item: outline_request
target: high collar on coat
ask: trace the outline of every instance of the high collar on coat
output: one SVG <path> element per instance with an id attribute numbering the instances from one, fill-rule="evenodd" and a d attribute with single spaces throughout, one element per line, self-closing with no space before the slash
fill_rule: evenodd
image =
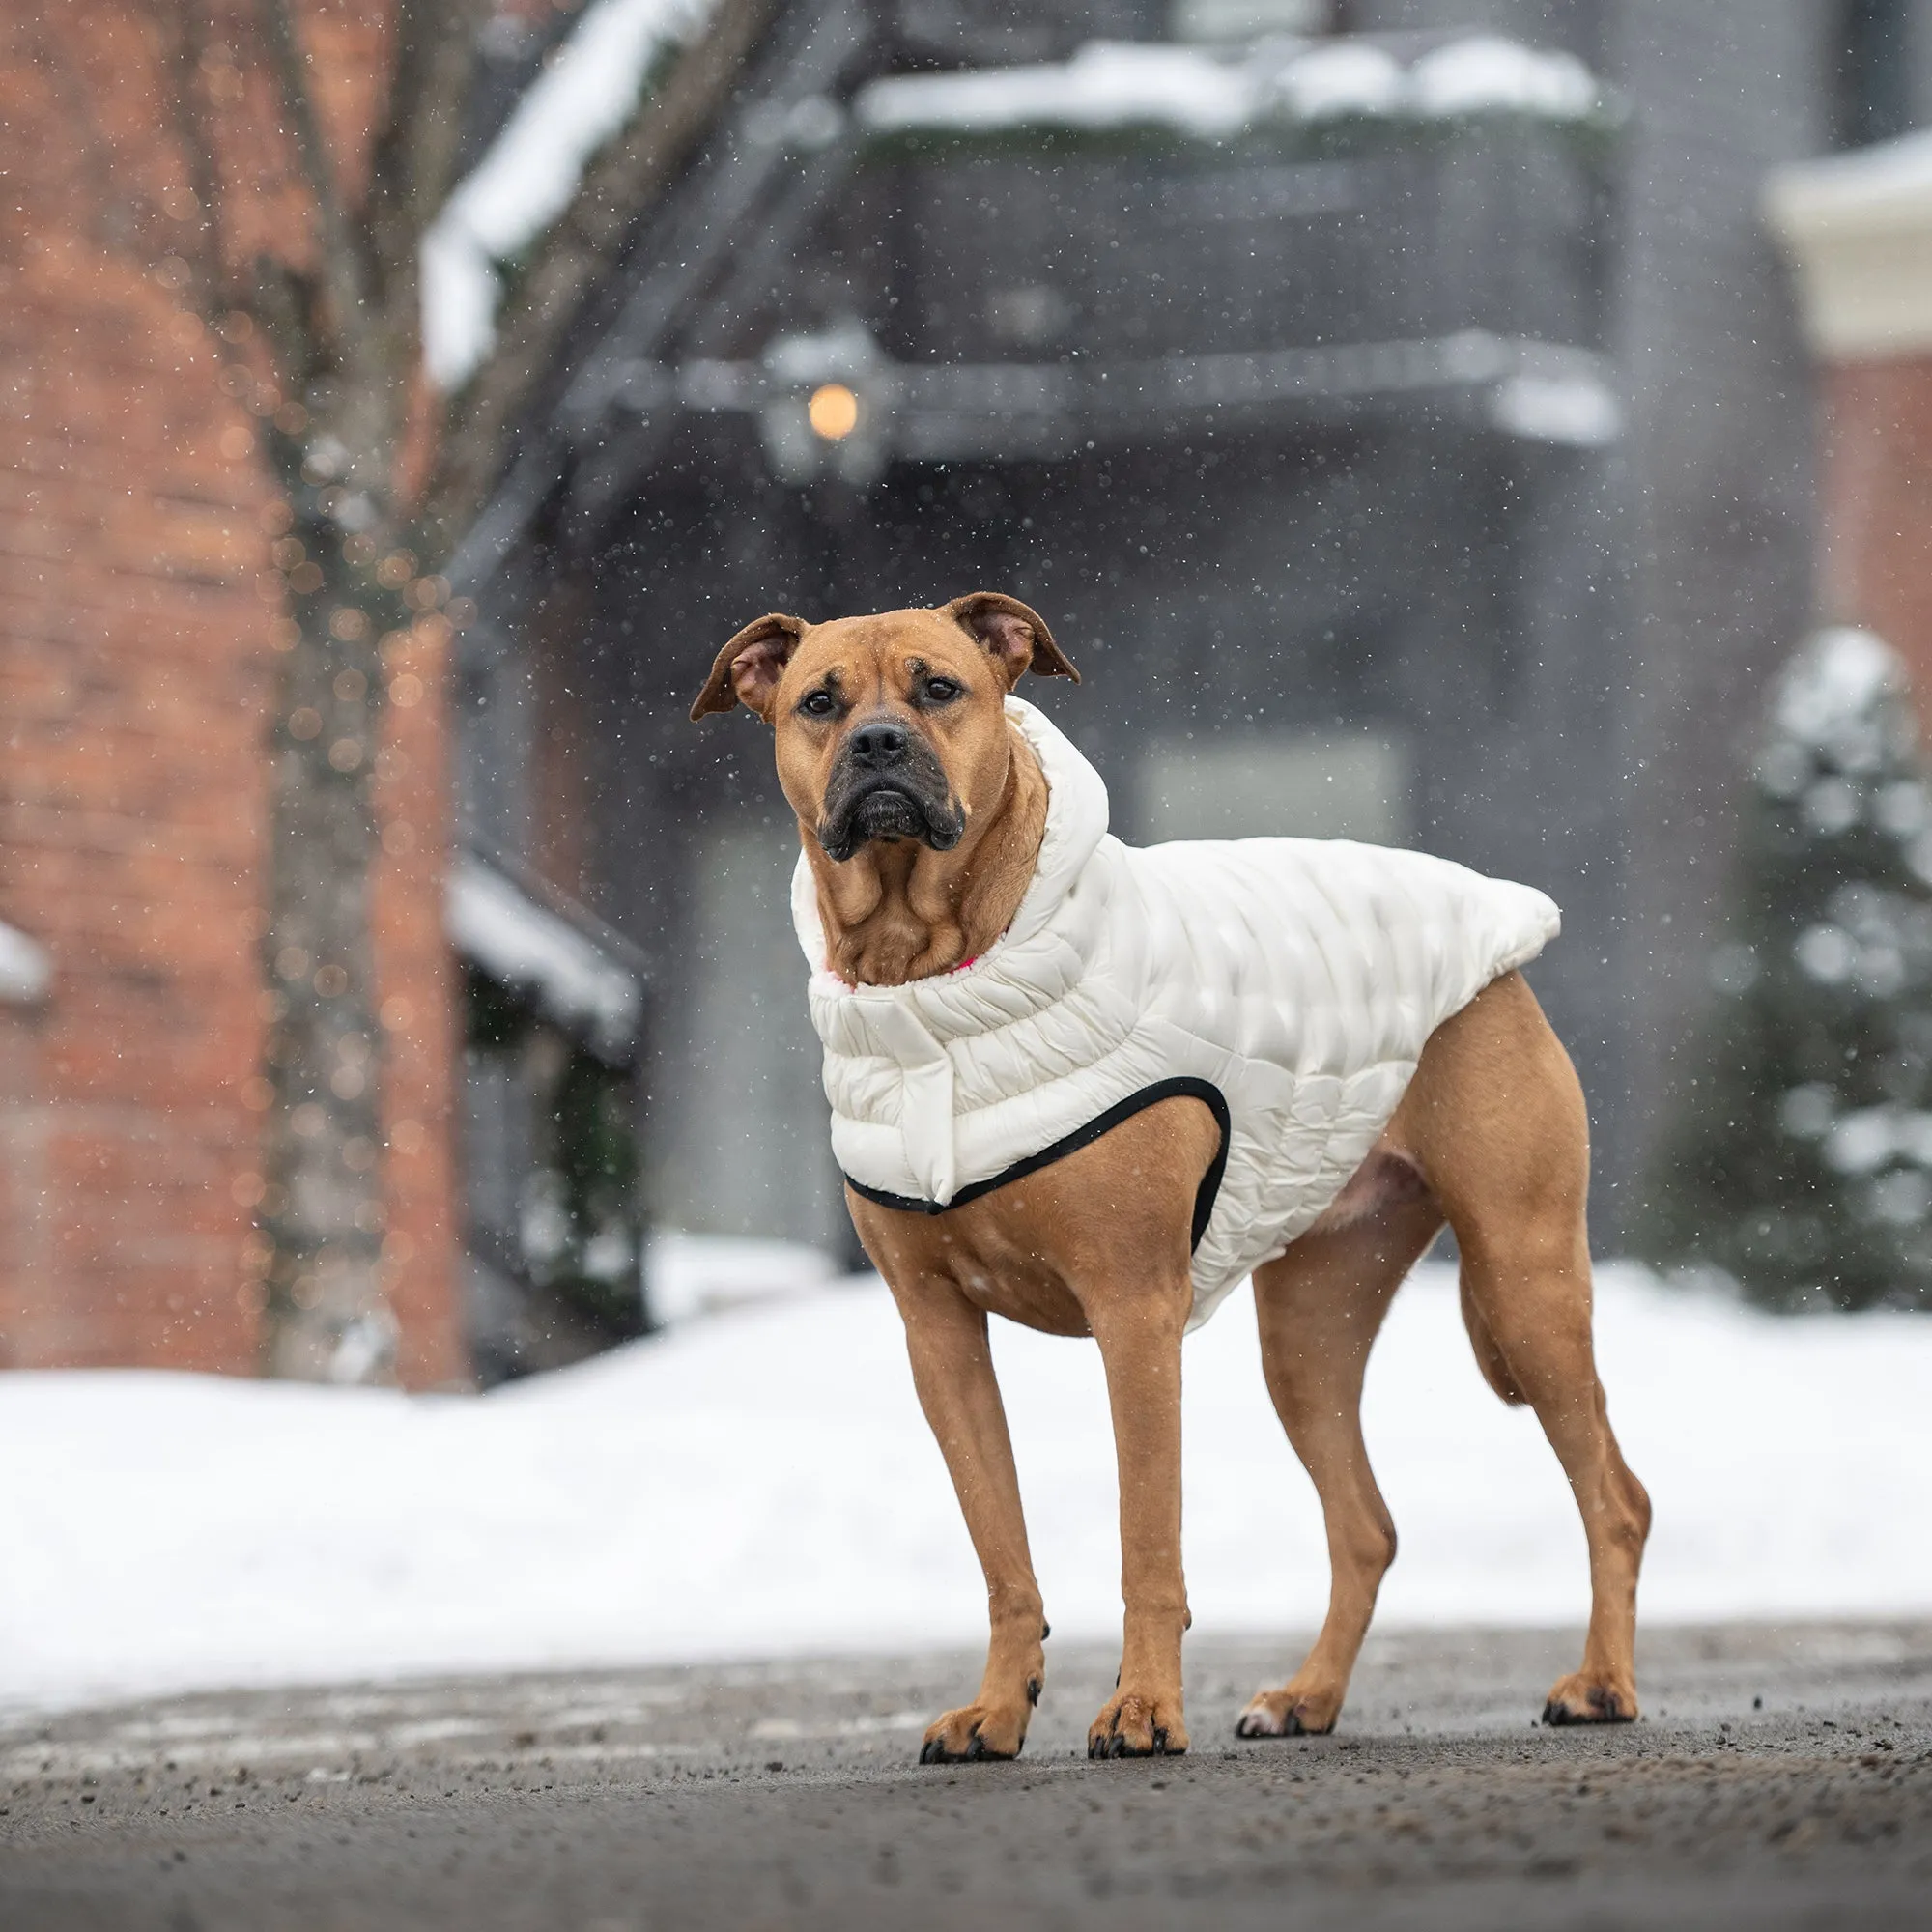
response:
<path id="1" fill-rule="evenodd" d="M 1105 783 L 1088 760 L 1040 711 L 1010 696 L 1004 708 L 1037 758 L 1048 787 L 1047 819 L 1035 874 L 1006 933 L 979 957 L 952 971 L 894 986 L 850 985 L 829 970 L 813 875 L 803 853 L 793 875 L 793 925 L 811 974 L 808 991 L 813 1023 L 829 1054 L 870 1057 L 894 1063 L 903 1082 L 902 1117 L 908 1156 L 934 1202 L 949 1202 L 956 1186 L 952 1132 L 953 1072 L 947 1045 L 1008 1024 L 1019 1008 L 1036 1009 L 1063 996 L 1085 971 L 1091 935 L 1068 902 L 1108 829 L 1109 804 Z"/>
<path id="2" fill-rule="evenodd" d="M 1109 800 L 1105 783 L 1089 761 L 1043 713 L 1018 697 L 1005 699 L 1006 714 L 1034 752 L 1048 785 L 1047 818 L 1035 874 L 1006 933 L 968 966 L 897 986 L 851 986 L 829 972 L 812 871 L 802 853 L 792 879 L 791 905 L 795 933 L 813 977 L 813 995 L 840 995 L 864 1002 L 892 1001 L 917 990 L 994 966 L 1004 952 L 1037 936 L 1051 921 L 1109 828 Z"/>

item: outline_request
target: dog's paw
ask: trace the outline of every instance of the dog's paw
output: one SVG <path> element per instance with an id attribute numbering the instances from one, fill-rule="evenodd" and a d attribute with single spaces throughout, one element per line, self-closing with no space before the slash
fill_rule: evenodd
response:
<path id="1" fill-rule="evenodd" d="M 1169 1698 L 1118 1690 L 1090 1726 L 1088 1745 L 1090 1758 L 1184 1754 L 1190 1743 L 1179 1695 Z"/>
<path id="2" fill-rule="evenodd" d="M 1556 1725 L 1626 1722 L 1635 1719 L 1639 1711 L 1634 1685 L 1628 1681 L 1610 1682 L 1579 1672 L 1560 1679 L 1550 1690 L 1542 1714 L 1543 1724 Z"/>
<path id="3" fill-rule="evenodd" d="M 1031 1711 L 1038 1695 L 1037 1680 L 1029 1680 L 1027 1702 L 1017 1708 L 980 1702 L 945 1713 L 925 1731 L 920 1753 L 921 1764 L 945 1764 L 982 1759 L 1010 1760 L 1022 1750 Z"/>
<path id="4" fill-rule="evenodd" d="M 1339 1694 L 1299 1690 L 1293 1685 L 1257 1693 L 1236 1719 L 1236 1735 L 1249 1739 L 1329 1734 L 1335 1727 L 1342 1700 Z"/>

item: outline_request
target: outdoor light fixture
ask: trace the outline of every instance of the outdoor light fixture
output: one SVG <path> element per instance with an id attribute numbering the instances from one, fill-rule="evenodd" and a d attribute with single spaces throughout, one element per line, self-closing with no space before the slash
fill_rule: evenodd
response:
<path id="1" fill-rule="evenodd" d="M 887 466 L 889 434 L 898 388 L 896 374 L 862 322 L 849 317 L 817 334 L 783 334 L 769 342 L 760 360 L 757 408 L 761 438 L 773 474 L 782 482 L 797 485 L 832 478 L 863 489 L 877 481 Z"/>
<path id="2" fill-rule="evenodd" d="M 860 415 L 859 399 L 851 388 L 842 384 L 825 384 L 812 392 L 808 405 L 808 418 L 814 433 L 827 441 L 839 441 L 850 436 L 858 424 Z"/>

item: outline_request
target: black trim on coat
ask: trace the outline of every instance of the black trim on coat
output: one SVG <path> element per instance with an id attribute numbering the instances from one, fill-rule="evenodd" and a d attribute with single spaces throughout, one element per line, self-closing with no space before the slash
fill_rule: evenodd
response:
<path id="1" fill-rule="evenodd" d="M 871 1203 L 900 1211 L 936 1215 L 967 1205 L 1013 1181 L 1025 1178 L 1088 1146 L 1135 1114 L 1172 1097 L 1190 1097 L 1202 1100 L 1212 1111 L 1220 1131 L 1220 1145 L 1198 1188 L 1190 1235 L 1190 1252 L 1197 1248 L 1211 1217 L 1226 1168 L 1231 1139 L 1231 1109 L 1220 1088 L 1206 1080 L 1185 1076 L 1164 1079 L 1129 1094 L 1076 1130 L 989 1179 L 967 1185 L 946 1204 L 891 1193 L 843 1177 L 852 1191 Z"/>

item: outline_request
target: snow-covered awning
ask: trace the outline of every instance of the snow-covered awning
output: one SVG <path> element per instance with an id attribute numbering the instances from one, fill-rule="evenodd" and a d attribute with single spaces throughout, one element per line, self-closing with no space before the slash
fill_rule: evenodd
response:
<path id="1" fill-rule="evenodd" d="M 0 921 L 0 1004 L 32 1004 L 43 997 L 51 981 L 52 962 L 45 949 L 17 929 Z"/>
<path id="2" fill-rule="evenodd" d="M 642 985 L 639 975 L 613 956 L 613 950 L 583 929 L 590 921 L 574 922 L 539 902 L 504 873 L 471 852 L 458 856 L 447 882 L 444 929 L 458 953 L 493 980 L 528 996 L 556 1024 L 586 1038 L 601 1057 L 619 1058 L 635 1043 L 642 1009 Z"/>
<path id="3" fill-rule="evenodd" d="M 493 348 L 500 283 L 498 265 L 515 261 L 564 213 L 595 154 L 630 124 L 667 57 L 695 39 L 710 16 L 715 0 L 594 0 L 526 93 L 482 159 L 458 185 L 424 237 L 421 249 L 422 327 L 426 368 L 443 390 L 459 389 Z"/>
<path id="4" fill-rule="evenodd" d="M 862 89 L 854 104 L 859 133 L 871 141 L 995 137 L 1026 129 L 1091 133 L 1148 127 L 1185 139 L 1221 142 L 1272 128 L 1365 120 L 1437 124 L 1498 114 L 1582 125 L 1613 118 L 1614 104 L 1596 77 L 1576 57 L 1475 33 L 1413 52 L 1366 39 L 1263 40 L 1248 47 L 1219 48 L 1173 43 L 1094 43 L 1067 62 L 878 79 Z M 594 0 L 528 90 L 478 165 L 459 184 L 422 241 L 422 337 L 428 372 L 444 390 L 460 389 L 493 347 L 502 266 L 520 260 L 567 209 L 596 153 L 632 122 L 667 59 L 700 34 L 717 0 Z M 840 117 L 832 101 L 813 101 L 831 132 Z"/>
<path id="5" fill-rule="evenodd" d="M 1511 115 L 1572 123 L 1598 120 L 1611 111 L 1605 91 L 1588 69 L 1573 57 L 1481 33 L 1435 45 L 1406 62 L 1391 45 L 1356 38 L 1287 43 L 1271 39 L 1232 54 L 1174 43 L 1094 43 L 1068 62 L 944 74 L 897 76 L 875 81 L 862 91 L 855 105 L 862 128 L 875 137 L 918 135 L 986 136 L 1027 129 L 1091 132 L 1151 127 L 1187 139 L 1221 142 L 1272 125 L 1331 122 L 1353 118 L 1439 122 L 1489 115 Z"/>

